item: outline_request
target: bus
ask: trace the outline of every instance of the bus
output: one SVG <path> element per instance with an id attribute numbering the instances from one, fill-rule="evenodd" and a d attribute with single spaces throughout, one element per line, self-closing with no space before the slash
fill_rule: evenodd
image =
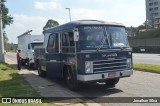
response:
<path id="1" fill-rule="evenodd" d="M 35 49 L 35 60 L 37 65 L 38 71 L 39 76 L 43 77 L 54 78 L 64 78 L 68 86 L 71 90 L 78 90 L 81 84 L 81 83 L 100 82 L 105 82 L 106 86 L 114 87 L 118 83 L 120 78 L 126 77 L 130 77 L 133 73 L 132 64 L 132 50 L 129 45 L 126 31 L 124 25 L 117 23 L 112 23 L 96 20 L 78 20 L 54 27 L 43 32 L 44 36 L 44 42 L 43 46 Z"/>

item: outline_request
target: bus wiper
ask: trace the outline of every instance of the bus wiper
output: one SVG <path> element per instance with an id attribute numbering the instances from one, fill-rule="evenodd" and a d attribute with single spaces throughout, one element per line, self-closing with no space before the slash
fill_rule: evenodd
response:
<path id="1" fill-rule="evenodd" d="M 97 51 L 99 51 L 102 47 L 105 42 L 107 37 L 104 36 L 100 44 L 97 48 Z"/>
<path id="2" fill-rule="evenodd" d="M 128 46 L 124 46 L 120 45 L 119 46 L 115 46 L 116 48 L 120 48 L 122 50 L 126 49 L 127 47 L 128 49 Z"/>
<path id="3" fill-rule="evenodd" d="M 122 50 L 127 48 L 129 46 L 126 46 L 122 43 L 116 43 L 115 47 L 118 48 L 122 49 Z"/>

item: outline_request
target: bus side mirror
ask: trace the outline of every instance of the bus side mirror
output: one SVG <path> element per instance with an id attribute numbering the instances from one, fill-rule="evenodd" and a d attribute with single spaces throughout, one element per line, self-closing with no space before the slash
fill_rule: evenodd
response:
<path id="1" fill-rule="evenodd" d="M 128 37 L 128 33 L 127 32 L 125 33 L 126 37 Z"/>
<path id="2" fill-rule="evenodd" d="M 79 33 L 77 28 L 75 29 L 74 30 L 74 41 L 78 41 L 79 39 Z"/>

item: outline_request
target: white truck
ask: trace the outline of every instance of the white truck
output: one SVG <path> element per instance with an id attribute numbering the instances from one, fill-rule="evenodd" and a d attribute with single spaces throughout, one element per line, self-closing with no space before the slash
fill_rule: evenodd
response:
<path id="1" fill-rule="evenodd" d="M 43 45 L 44 40 L 44 36 L 42 35 L 32 35 L 29 33 L 33 31 L 31 30 L 29 31 L 28 31 L 23 34 L 19 36 L 18 37 L 18 49 L 21 50 L 22 61 L 22 65 L 26 66 L 24 65 L 26 65 L 30 68 L 33 68 L 34 66 L 34 49 L 36 46 L 40 46 Z"/>

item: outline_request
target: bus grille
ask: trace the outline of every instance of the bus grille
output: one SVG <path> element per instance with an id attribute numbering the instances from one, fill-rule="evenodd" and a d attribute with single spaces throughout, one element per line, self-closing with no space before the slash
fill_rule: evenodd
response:
<path id="1" fill-rule="evenodd" d="M 120 71 L 128 69 L 127 68 L 127 61 L 126 63 L 127 59 L 128 58 L 110 58 L 107 60 L 103 60 L 93 61 L 93 71 L 94 73 L 98 72 L 102 72 L 115 71 Z"/>

